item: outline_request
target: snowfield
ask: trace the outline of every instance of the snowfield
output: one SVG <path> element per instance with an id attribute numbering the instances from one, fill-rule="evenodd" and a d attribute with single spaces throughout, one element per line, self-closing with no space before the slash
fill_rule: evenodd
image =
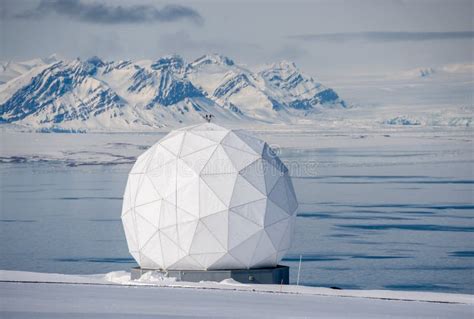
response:
<path id="1" fill-rule="evenodd" d="M 318 125 L 272 125 L 260 126 L 237 124 L 225 126 L 234 129 L 244 128 L 266 141 L 275 149 L 287 153 L 283 155 L 297 156 L 296 160 L 316 161 L 315 152 L 323 150 L 341 148 L 357 152 L 378 147 L 387 147 L 394 151 L 418 150 L 420 145 L 438 150 L 448 157 L 469 160 L 472 147 L 472 129 L 468 126 L 458 126 L 454 127 L 444 126 L 427 127 L 422 125 L 375 125 L 361 115 L 357 118 L 349 120 L 335 116 L 320 122 Z M 1 136 L 0 163 L 39 163 L 64 164 L 68 166 L 133 164 L 138 156 L 168 133 L 168 130 L 158 130 L 148 133 L 106 133 L 68 134 L 49 134 L 22 132 L 0 127 Z M 431 160 L 440 161 L 441 158 L 425 158 L 421 156 L 408 158 L 413 162 Z M 448 153 L 449 149 L 455 149 L 457 153 Z M 399 164 L 409 159 L 400 158 Z M 357 163 L 344 163 L 353 166 Z M 325 164 L 318 161 L 317 166 Z M 384 161 L 380 164 L 390 164 Z"/>
<path id="2" fill-rule="evenodd" d="M 229 279 L 220 283 L 210 282 L 193 283 L 177 282 L 169 278 L 163 279 L 146 273 L 139 281 L 130 281 L 128 272 L 115 272 L 103 275 L 90 275 L 86 276 L 51 274 L 11 271 L 0 271 L 0 295 L 2 317 L 9 318 L 116 318 L 187 317 L 212 317 L 235 318 L 248 317 L 263 318 L 306 318 L 310 317 L 333 318 L 379 318 L 383 317 L 398 318 L 472 318 L 474 310 L 474 296 L 461 294 L 388 291 L 338 290 L 317 287 L 239 284 Z"/>

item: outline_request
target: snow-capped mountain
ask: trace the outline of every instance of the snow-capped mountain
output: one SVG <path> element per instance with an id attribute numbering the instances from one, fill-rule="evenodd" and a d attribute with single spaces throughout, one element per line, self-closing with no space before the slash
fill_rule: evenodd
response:
<path id="1" fill-rule="evenodd" d="M 344 103 L 332 89 L 326 87 L 300 72 L 294 63 L 284 61 L 252 70 L 237 64 L 230 58 L 215 54 L 201 57 L 189 63 L 177 55 L 163 57 L 154 61 L 104 61 L 95 56 L 84 61 L 79 59 L 69 61 L 53 56 L 47 59 L 36 59 L 26 63 L 2 64 L 3 70 L 0 75 L 6 82 L 0 86 L 0 122 L 18 124 L 39 129 L 122 130 L 143 130 L 166 126 L 174 126 L 184 123 L 200 122 L 205 114 L 212 114 L 221 122 L 234 122 L 240 120 L 270 123 L 290 122 L 301 117 L 310 118 L 326 107 L 345 107 Z"/>
<path id="2" fill-rule="evenodd" d="M 51 64 L 60 60 L 61 59 L 58 55 L 54 54 L 46 58 L 41 58 L 20 62 L 15 62 L 11 61 L 5 62 L 0 62 L 0 85 L 5 83 L 17 77 L 26 73 L 35 68 Z"/>

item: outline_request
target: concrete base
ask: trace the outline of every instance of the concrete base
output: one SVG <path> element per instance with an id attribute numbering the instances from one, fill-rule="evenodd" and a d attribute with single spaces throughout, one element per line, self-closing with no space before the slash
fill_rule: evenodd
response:
<path id="1" fill-rule="evenodd" d="M 135 267 L 131 269 L 131 279 L 134 280 L 138 279 L 145 273 L 151 271 L 157 272 L 165 277 L 172 277 L 177 278 L 177 281 L 197 282 L 204 281 L 212 281 L 219 282 L 225 279 L 231 278 L 241 283 L 268 284 L 289 284 L 289 266 L 277 265 L 276 267 L 266 268 L 244 269 L 216 270 L 170 270 L 166 271 L 162 270 L 147 269 L 143 269 L 139 267 Z"/>

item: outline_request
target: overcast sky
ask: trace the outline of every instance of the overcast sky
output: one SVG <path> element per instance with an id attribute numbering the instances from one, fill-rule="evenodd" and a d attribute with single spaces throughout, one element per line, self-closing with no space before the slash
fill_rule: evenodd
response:
<path id="1" fill-rule="evenodd" d="M 105 59 L 154 59 L 165 54 L 178 53 L 190 60 L 208 52 L 217 52 L 228 56 L 243 64 L 271 63 L 282 59 L 293 60 L 307 73 L 324 78 L 330 78 L 347 74 L 386 72 L 421 67 L 434 67 L 455 63 L 472 63 L 474 46 L 473 1 L 453 0 L 333 1 L 169 1 L 43 0 L 0 0 L 0 60 L 23 60 L 57 53 L 67 58 L 99 56 Z"/>

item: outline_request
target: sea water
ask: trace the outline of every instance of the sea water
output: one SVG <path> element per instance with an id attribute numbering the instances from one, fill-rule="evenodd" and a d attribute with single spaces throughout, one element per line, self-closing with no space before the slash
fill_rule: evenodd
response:
<path id="1" fill-rule="evenodd" d="M 474 220 L 472 155 L 465 157 L 448 154 L 439 160 L 439 150 L 420 150 L 416 147 L 409 149 L 320 149 L 316 150 L 284 149 L 280 153 L 292 172 L 294 185 L 300 202 L 293 246 L 281 263 L 291 266 L 291 283 L 295 282 L 301 255 L 300 284 L 307 285 L 361 289 L 391 289 L 474 293 Z M 136 264 L 128 252 L 120 217 L 123 191 L 131 164 L 111 165 L 67 165 L 51 162 L 23 163 L 1 163 L 0 269 L 77 274 L 102 273 L 117 270 L 127 270 Z M 300 169 L 313 160 L 317 162 L 317 168 Z"/>

